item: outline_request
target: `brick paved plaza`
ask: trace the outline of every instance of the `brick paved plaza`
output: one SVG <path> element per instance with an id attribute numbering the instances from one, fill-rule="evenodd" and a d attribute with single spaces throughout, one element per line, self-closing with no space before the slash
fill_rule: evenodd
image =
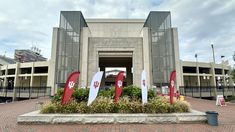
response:
<path id="1" fill-rule="evenodd" d="M 92 131 L 100 132 L 98 131 L 107 132 L 114 132 L 118 131 L 125 132 L 157 132 L 174 131 L 184 132 L 182 131 L 191 132 L 216 131 L 220 132 L 224 131 L 227 132 L 231 131 L 235 131 L 235 104 L 229 104 L 225 107 L 215 106 L 215 101 L 204 100 L 192 98 L 185 98 L 191 105 L 193 109 L 201 111 L 214 110 L 219 113 L 219 126 L 210 126 L 206 124 L 131 124 L 127 125 L 121 124 L 116 124 L 110 125 L 104 124 L 98 125 L 87 125 L 69 124 L 63 125 L 65 124 L 47 125 L 37 125 L 17 124 L 17 116 L 22 114 L 36 110 L 39 107 L 35 104 L 40 101 L 46 102 L 50 100 L 47 98 L 35 99 L 24 101 L 16 102 L 5 104 L 0 104 L 0 132 L 10 132 L 14 131 L 25 132 L 35 132 L 33 131 L 45 132 L 49 131 L 51 132 L 70 131 L 68 132 L 79 131 L 83 131 L 87 132 Z"/>

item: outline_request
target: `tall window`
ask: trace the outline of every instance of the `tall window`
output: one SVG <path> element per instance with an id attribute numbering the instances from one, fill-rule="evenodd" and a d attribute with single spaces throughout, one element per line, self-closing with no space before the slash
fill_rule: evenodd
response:
<path id="1" fill-rule="evenodd" d="M 65 83 L 66 80 L 69 75 L 70 74 L 74 71 L 80 70 L 79 69 L 79 63 L 80 55 L 79 57 L 80 51 L 80 34 L 82 27 L 87 27 L 87 25 L 80 11 L 61 11 L 60 20 L 59 40 L 58 46 L 57 61 L 57 70 L 56 68 L 57 76 L 57 83 L 61 84 Z"/>

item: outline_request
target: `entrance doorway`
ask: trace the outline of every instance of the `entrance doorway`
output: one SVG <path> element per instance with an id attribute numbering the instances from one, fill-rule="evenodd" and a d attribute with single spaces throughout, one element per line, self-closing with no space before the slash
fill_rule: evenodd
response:
<path id="1" fill-rule="evenodd" d="M 107 86 L 114 86 L 115 84 L 115 79 L 118 74 L 120 71 L 124 71 L 124 79 L 125 81 L 126 75 L 126 67 L 106 67 L 105 70 L 105 83 L 104 81 L 106 87 Z M 126 86 L 127 83 L 124 81 L 123 84 L 123 86 Z"/>
<path id="2" fill-rule="evenodd" d="M 115 84 L 115 79 L 119 71 L 124 71 L 124 77 L 123 86 L 133 85 L 133 80 L 132 63 L 132 57 L 99 57 L 99 65 L 100 71 L 104 71 L 104 73 L 101 84 L 101 87 L 107 87 L 114 86 Z"/>

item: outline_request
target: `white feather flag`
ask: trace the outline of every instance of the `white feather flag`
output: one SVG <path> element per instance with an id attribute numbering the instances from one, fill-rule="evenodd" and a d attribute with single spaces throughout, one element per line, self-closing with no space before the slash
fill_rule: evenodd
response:
<path id="1" fill-rule="evenodd" d="M 88 106 L 96 99 L 99 89 L 101 81 L 103 75 L 103 71 L 99 71 L 101 72 L 98 72 L 94 75 L 92 80 L 91 83 L 89 93 L 88 103 L 87 106 Z"/>
<path id="2" fill-rule="evenodd" d="M 141 80 L 141 84 L 142 98 L 142 103 L 144 103 L 142 104 L 147 103 L 147 97 L 148 91 L 147 87 L 146 74 L 145 70 L 143 70 L 142 73 Z"/>

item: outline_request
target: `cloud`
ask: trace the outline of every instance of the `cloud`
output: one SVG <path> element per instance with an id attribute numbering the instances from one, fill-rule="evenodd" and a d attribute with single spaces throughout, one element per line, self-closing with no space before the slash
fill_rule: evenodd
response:
<path id="1" fill-rule="evenodd" d="M 211 44 L 213 44 L 215 48 L 216 62 L 219 63 L 221 62 L 220 56 L 223 55 L 230 61 L 230 64 L 235 64 L 232 60 L 232 55 L 235 50 L 235 38 L 233 37 L 235 34 L 235 26 L 234 22 L 235 18 L 233 17 L 235 13 L 235 1 L 230 0 L 226 1 L 213 0 L 197 1 L 193 1 L 183 0 L 179 1 L 176 0 L 164 1 L 160 6 L 161 9 L 170 9 L 172 16 L 172 20 L 173 26 L 178 27 L 179 35 L 180 53 L 181 59 L 186 60 L 190 60 L 195 61 L 194 54 L 198 52 L 199 61 L 212 61 L 212 53 Z"/>
<path id="2" fill-rule="evenodd" d="M 145 20 L 150 10 L 164 10 L 171 11 L 172 25 L 173 26 L 178 28 L 180 51 L 180 56 L 182 60 L 195 60 L 194 55 L 197 52 L 199 61 L 212 61 L 211 43 L 214 43 L 216 58 L 216 62 L 220 62 L 220 56 L 223 55 L 233 64 L 232 57 L 233 52 L 235 49 L 235 16 L 234 18 L 235 10 L 235 1 L 233 0 L 222 1 L 218 0 L 198 0 L 196 1 L 182 0 L 122 0 L 48 0 L 9 0 L 5 1 L 0 1 L 0 54 L 3 54 L 5 50 L 9 56 L 13 56 L 14 52 L 15 51 L 8 47 L 13 46 L 16 48 L 29 48 L 33 45 L 39 45 L 37 46 L 43 50 L 42 54 L 48 58 L 50 58 L 50 52 L 52 33 L 52 28 L 59 26 L 59 14 L 61 10 L 81 10 L 85 18 L 141 18 Z"/>

